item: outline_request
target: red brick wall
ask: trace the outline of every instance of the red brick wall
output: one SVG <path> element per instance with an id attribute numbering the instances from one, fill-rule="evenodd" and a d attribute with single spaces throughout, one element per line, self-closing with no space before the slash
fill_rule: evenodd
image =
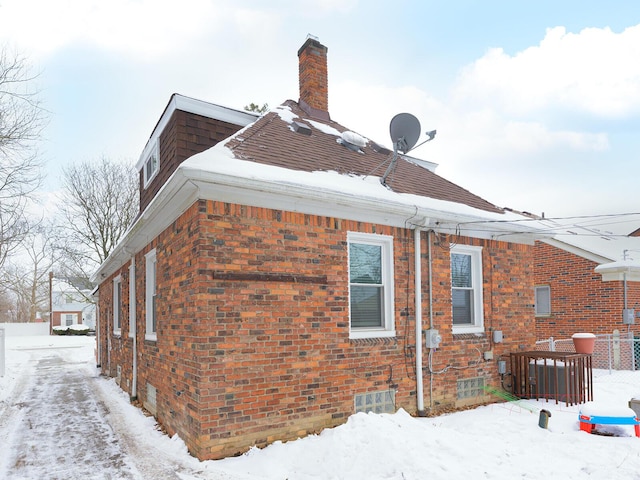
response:
<path id="1" fill-rule="evenodd" d="M 52 317 L 52 326 L 57 326 L 66 325 L 66 318 L 63 319 L 63 316 L 67 314 L 76 314 L 76 320 L 78 324 L 83 324 L 83 316 L 82 318 L 83 312 L 81 311 L 63 311 L 65 312 L 58 311 L 54 311 Z"/>
<path id="2" fill-rule="evenodd" d="M 157 388 L 157 415 L 170 434 L 178 432 L 193 454 L 201 458 L 218 458 L 243 451 L 252 445 L 265 445 L 276 440 L 286 440 L 342 423 L 354 412 L 354 393 L 384 391 L 396 384 L 396 407 L 416 413 L 414 277 L 413 231 L 409 230 L 330 218 L 199 200 L 136 257 L 139 360 L 138 396 L 145 401 L 147 381 Z M 485 335 L 452 335 L 449 242 L 468 243 L 468 238 L 432 237 L 433 286 L 433 323 L 443 336 L 442 347 L 432 354 L 433 375 L 429 370 L 428 350 L 424 351 L 425 408 L 433 413 L 493 399 L 487 395 L 469 400 L 458 400 L 456 380 L 484 376 L 487 385 L 500 386 L 495 360 L 515 350 L 532 349 L 535 339 L 533 320 L 532 247 L 499 242 L 474 241 L 483 247 Z M 396 337 L 391 339 L 349 340 L 347 231 L 382 234 L 394 237 Z M 158 295 L 158 342 L 144 341 L 144 253 L 156 247 Z M 423 325 L 429 326 L 429 282 L 427 233 L 422 233 Z M 111 363 L 121 362 L 126 379 L 130 376 L 129 342 L 111 336 Z M 112 318 L 110 302 L 112 282 L 109 278 L 100 288 L 101 320 Z M 492 344 L 490 329 L 503 330 L 504 343 Z M 128 300 L 128 281 L 123 272 L 123 300 Z M 492 351 L 495 359 L 484 361 L 483 352 Z M 110 369 L 102 365 L 113 376 L 116 367 Z"/>
<path id="3" fill-rule="evenodd" d="M 533 268 L 532 248 L 526 245 L 475 239 L 461 239 L 436 235 L 432 249 L 434 278 L 433 307 L 435 326 L 443 338 L 442 347 L 434 352 L 432 359 L 433 372 L 443 372 L 433 376 L 434 386 L 433 402 L 446 408 L 463 406 L 467 403 L 478 403 L 477 399 L 467 402 L 457 400 L 457 380 L 478 377 L 486 377 L 488 386 L 500 388 L 500 379 L 497 373 L 497 359 L 507 360 L 511 352 L 534 349 L 535 339 L 532 280 Z M 485 334 L 452 334 L 451 305 L 450 259 L 448 246 L 451 242 L 483 246 L 483 290 Z M 492 330 L 500 330 L 503 334 L 503 343 L 492 343 Z M 494 360 L 488 361 L 482 360 L 485 351 L 492 351 Z M 422 317 L 428 319 L 428 300 Z M 424 384 L 428 386 L 430 377 L 427 370 Z M 426 285 L 423 289 L 423 299 L 426 294 Z M 487 395 L 487 401 L 496 399 Z"/>
<path id="4" fill-rule="evenodd" d="M 594 272 L 597 263 L 543 242 L 535 242 L 535 285 L 549 285 L 551 293 L 551 316 L 536 316 L 537 339 L 546 339 L 552 336 L 557 339 L 565 339 L 578 332 L 590 332 L 596 334 L 611 334 L 615 328 L 625 333 L 628 327 L 622 323 L 623 295 L 623 281 L 611 281 L 603 282 L 601 275 Z M 637 282 L 627 282 L 627 302 L 628 308 L 640 309 L 640 287 Z M 640 331 L 637 325 L 633 325 L 632 331 Z"/>

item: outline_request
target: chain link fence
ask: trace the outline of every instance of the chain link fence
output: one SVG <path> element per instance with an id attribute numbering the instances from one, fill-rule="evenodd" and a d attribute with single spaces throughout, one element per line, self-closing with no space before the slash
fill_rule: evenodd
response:
<path id="1" fill-rule="evenodd" d="M 609 373 L 640 370 L 640 337 L 635 338 L 632 331 L 627 333 L 618 333 L 602 335 L 596 335 L 595 347 L 592 357 L 592 365 L 594 369 L 608 370 Z M 555 339 L 552 337 L 545 340 L 540 340 L 536 342 L 536 350 L 541 351 L 568 352 L 567 353 L 575 351 L 572 339 Z"/>

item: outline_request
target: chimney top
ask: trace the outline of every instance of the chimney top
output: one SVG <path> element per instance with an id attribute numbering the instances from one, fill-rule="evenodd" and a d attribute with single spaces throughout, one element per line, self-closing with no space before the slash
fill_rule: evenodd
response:
<path id="1" fill-rule="evenodd" d="M 327 53 L 328 49 L 320 43 L 317 37 L 309 35 L 304 43 L 298 52 L 299 62 L 299 84 L 300 96 L 299 103 L 301 108 L 308 114 L 313 117 L 323 120 L 330 120 L 328 109 L 328 84 Z"/>

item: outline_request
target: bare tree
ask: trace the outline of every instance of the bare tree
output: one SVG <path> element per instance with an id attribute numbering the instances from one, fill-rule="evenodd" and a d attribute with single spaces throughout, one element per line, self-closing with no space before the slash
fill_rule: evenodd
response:
<path id="1" fill-rule="evenodd" d="M 41 162 L 37 159 L 35 151 L 35 142 L 40 138 L 45 116 L 38 99 L 38 92 L 32 89 L 34 76 L 30 75 L 28 65 L 23 57 L 9 52 L 7 48 L 1 48 L 0 53 L 0 267 L 4 264 L 9 255 L 15 251 L 28 233 L 30 226 L 25 213 L 26 206 L 31 196 L 40 184 Z"/>
<path id="2" fill-rule="evenodd" d="M 63 170 L 63 199 L 61 207 L 62 217 L 60 221 L 60 229 L 63 235 L 63 241 L 58 245 L 64 254 L 65 276 L 87 280 L 90 276 L 112 251 L 136 218 L 139 210 L 138 183 L 138 174 L 132 166 L 102 157 L 98 162 L 86 161 Z"/>
<path id="3" fill-rule="evenodd" d="M 46 225 L 39 225 L 31 230 L 22 243 L 20 259 L 11 260 L 5 265 L 1 282 L 5 291 L 9 292 L 14 302 L 14 321 L 21 322 L 36 322 L 37 313 L 48 311 L 49 293 L 49 286 L 48 275 L 57 260 L 57 254 L 53 245 L 53 238 L 51 234 L 51 227 Z"/>

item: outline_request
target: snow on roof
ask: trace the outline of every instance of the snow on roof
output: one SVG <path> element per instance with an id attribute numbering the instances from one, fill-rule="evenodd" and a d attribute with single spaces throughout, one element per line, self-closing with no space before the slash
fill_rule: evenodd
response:
<path id="1" fill-rule="evenodd" d="M 409 228 L 433 228 L 443 233 L 516 242 L 532 243 L 540 232 L 535 222 L 523 223 L 520 215 L 502 209 L 410 160 L 400 156 L 383 186 L 380 177 L 389 164 L 392 154 L 358 134 L 347 134 L 348 138 L 366 146 L 350 149 L 336 143 L 348 129 L 331 120 L 324 123 L 309 119 L 296 102 L 290 100 L 250 123 L 233 135 L 210 148 L 185 160 L 163 185 L 126 235 L 91 279 L 103 278 L 130 257 L 127 251 L 137 251 L 185 211 L 196 199 L 213 200 Z M 311 131 L 301 132 L 291 128 L 294 122 L 306 123 Z"/>
<path id="2" fill-rule="evenodd" d="M 180 168 L 190 172 L 189 176 L 196 175 L 200 172 L 215 175 L 223 175 L 236 178 L 240 181 L 244 179 L 277 184 L 283 189 L 299 187 L 317 196 L 322 196 L 329 201 L 333 198 L 359 198 L 378 203 L 381 209 L 386 204 L 403 206 L 412 211 L 423 211 L 429 213 L 431 217 L 453 219 L 457 217 L 464 221 L 491 222 L 501 222 L 493 228 L 497 230 L 514 230 L 513 226 L 507 226 L 509 220 L 517 222 L 523 218 L 510 212 L 498 213 L 484 211 L 464 204 L 436 199 L 413 194 L 397 193 L 385 187 L 380 181 L 380 176 L 361 176 L 350 174 L 343 174 L 333 171 L 319 171 L 309 172 L 289 169 L 276 166 L 256 163 L 236 158 L 231 150 L 219 144 L 184 161 Z M 519 226 L 516 230 L 520 232 L 536 233 L 536 226 Z"/>
<path id="3" fill-rule="evenodd" d="M 553 240 L 549 242 L 558 247 L 570 250 L 574 253 L 599 263 L 617 262 L 624 260 L 631 260 L 633 264 L 640 266 L 640 237 L 629 236 L 625 233 L 620 233 L 609 230 L 604 230 L 595 226 L 590 226 L 589 223 L 604 223 L 604 220 L 596 218 L 594 219 L 584 219 L 580 225 L 580 219 L 556 220 L 540 220 L 540 224 L 545 225 Z"/>

